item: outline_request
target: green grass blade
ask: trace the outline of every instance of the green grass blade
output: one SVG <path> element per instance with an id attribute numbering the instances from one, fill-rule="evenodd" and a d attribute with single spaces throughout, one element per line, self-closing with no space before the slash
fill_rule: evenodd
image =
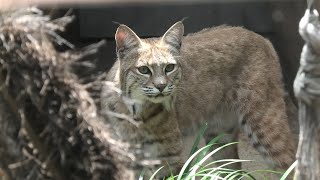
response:
<path id="1" fill-rule="evenodd" d="M 190 168 L 196 164 L 204 157 L 214 144 L 216 144 L 221 137 L 223 135 L 220 135 L 214 138 L 207 144 L 206 148 L 201 151 L 195 160 L 191 161 L 189 165 L 185 170 L 185 172 L 189 172 Z M 198 148 L 201 138 L 203 138 L 203 136 L 207 128 L 208 124 L 206 122 L 205 124 L 201 130 L 198 134 L 197 138 L 194 144 L 193 145 L 191 152 L 189 156 L 190 157 Z"/>
<path id="2" fill-rule="evenodd" d="M 202 160 L 211 148 L 213 145 L 217 144 L 217 143 L 221 137 L 225 134 L 221 134 L 211 140 L 207 145 L 211 145 L 210 146 L 202 151 L 197 158 L 194 163 L 195 164 L 201 161 L 201 158 Z"/>
<path id="3" fill-rule="evenodd" d="M 244 176 L 242 175 L 246 174 L 246 172 L 242 170 L 236 170 L 232 172 L 223 178 L 225 179 L 223 180 L 228 180 L 230 178 L 231 179 L 235 179 L 235 177 L 240 176 Z M 248 174 L 246 175 L 248 175 L 250 179 L 254 180 L 256 179 L 252 176 Z"/>
<path id="4" fill-rule="evenodd" d="M 208 126 L 208 125 L 206 122 L 204 126 L 203 125 L 199 133 L 198 134 L 196 139 L 190 152 L 189 157 L 190 157 L 198 150 L 201 139 L 202 139 L 205 132 Z M 195 161 L 191 161 L 184 171 L 187 172 L 189 172 L 190 168 L 191 167 L 197 162 L 197 158 Z M 209 149 L 209 148 L 210 147 L 206 148 Z"/>
<path id="5" fill-rule="evenodd" d="M 297 163 L 297 159 L 286 171 L 283 175 L 280 180 L 285 180 L 293 169 L 295 168 L 298 162 Z"/>
<path id="6" fill-rule="evenodd" d="M 238 161 L 231 161 L 233 162 L 228 162 L 217 167 L 215 167 L 207 174 L 211 174 L 215 171 L 218 171 L 225 167 L 226 166 L 236 163 L 238 163 Z M 232 171 L 234 170 L 229 170 Z"/>
<path id="7" fill-rule="evenodd" d="M 202 158 L 200 162 L 199 162 L 195 165 L 194 166 L 191 172 L 190 173 L 191 175 L 195 174 L 195 173 L 200 166 L 201 165 L 209 158 L 214 154 L 224 148 L 233 144 L 237 144 L 239 142 L 232 142 L 234 143 L 229 143 L 217 148 L 208 154 L 203 158 Z"/>
<path id="8" fill-rule="evenodd" d="M 179 176 L 178 174 L 177 180 L 181 180 L 184 174 L 185 176 L 185 172 L 189 172 L 185 170 L 187 169 L 187 168 L 191 162 L 200 152 L 206 148 L 208 147 L 206 146 L 203 147 L 190 156 L 185 163 L 180 171 Z M 208 146 L 210 146 L 209 144 Z"/>
<path id="9" fill-rule="evenodd" d="M 213 169 L 209 172 L 205 174 L 209 176 L 219 177 L 219 179 L 223 179 L 220 174 L 227 174 L 233 171 L 233 170 L 226 169 L 212 168 L 210 169 Z M 205 179 L 200 179 L 203 180 Z"/>
<path id="10" fill-rule="evenodd" d="M 213 167 L 211 168 L 202 169 L 199 171 L 196 172 L 198 173 L 202 173 L 203 174 L 204 173 L 209 174 L 213 174 L 221 170 L 225 170 L 222 168 Z"/>
<path id="11" fill-rule="evenodd" d="M 171 177 L 173 177 L 173 173 L 170 165 L 167 160 L 166 162 L 170 173 L 170 177 L 173 179 L 175 179 Z"/>
<path id="12" fill-rule="evenodd" d="M 166 166 L 163 166 L 161 167 L 154 172 L 152 176 L 151 176 L 149 180 L 153 180 L 156 175 L 161 169 L 165 167 Z"/>
<path id="13" fill-rule="evenodd" d="M 143 180 L 144 178 L 145 169 L 143 169 L 139 176 L 139 179 L 137 180 Z"/>
<path id="14" fill-rule="evenodd" d="M 254 173 L 260 176 L 264 176 L 262 177 L 266 180 L 268 179 L 263 175 L 261 174 L 264 173 L 271 173 L 276 174 L 280 174 L 282 173 L 277 171 L 271 170 L 255 170 L 247 172 L 246 173 L 241 176 L 243 177 L 241 177 L 237 180 L 241 180 L 243 178 L 248 176 L 249 175 L 250 177 L 254 177 L 251 175 L 254 174 Z"/>
<path id="15" fill-rule="evenodd" d="M 218 180 L 222 179 L 218 173 L 216 174 L 205 174 L 199 173 L 194 177 L 202 177 L 201 180 L 207 180 L 209 178 L 211 180 L 220 179 Z"/>
<path id="16" fill-rule="evenodd" d="M 250 162 L 253 160 L 248 160 L 234 159 L 223 159 L 221 160 L 217 160 L 209 163 L 202 167 L 204 167 L 205 168 L 212 165 L 219 163 L 226 162 L 226 163 L 229 162 L 239 163 L 246 162 Z"/>
<path id="17" fill-rule="evenodd" d="M 253 175 L 253 173 L 258 173 L 254 175 L 260 176 L 258 179 L 263 179 L 267 180 L 266 176 L 263 175 L 263 173 L 268 173 L 283 174 L 280 180 L 285 180 L 295 167 L 298 164 L 295 162 L 288 168 L 286 172 L 280 172 L 269 170 L 256 170 L 248 172 L 241 170 L 236 170 L 225 168 L 227 166 L 236 163 L 247 162 L 252 160 L 228 159 L 217 160 L 206 164 L 203 164 L 214 154 L 228 146 L 233 145 L 239 142 L 235 142 L 222 145 L 209 153 L 213 145 L 217 145 L 217 143 L 223 135 L 220 135 L 211 140 L 207 145 L 199 149 L 199 144 L 202 137 L 207 127 L 207 123 L 202 128 L 195 141 L 192 148 L 190 157 L 186 161 L 180 171 L 178 175 L 174 175 L 168 163 L 167 162 L 171 176 L 163 179 L 168 180 L 189 180 L 197 178 L 203 180 L 215 180 L 240 179 L 245 179 L 254 180 L 256 179 Z M 164 166 L 162 166 L 151 176 L 149 180 L 153 180 L 159 172 Z M 139 175 L 139 180 L 143 180 L 145 172 L 144 171 Z M 216 163 L 221 163 L 217 167 L 213 167 Z"/>
<path id="18" fill-rule="evenodd" d="M 253 175 L 246 171 L 242 170 L 241 169 L 241 173 L 238 175 L 236 175 L 241 177 L 236 179 L 239 179 L 245 177 L 251 179 L 252 180 L 256 180 L 256 179 Z"/>
<path id="19" fill-rule="evenodd" d="M 189 157 L 193 155 L 198 149 L 199 144 L 201 139 L 202 139 L 205 132 L 208 126 L 208 125 L 206 122 L 204 126 L 203 126 L 198 134 L 197 138 L 196 139 L 190 152 Z"/>

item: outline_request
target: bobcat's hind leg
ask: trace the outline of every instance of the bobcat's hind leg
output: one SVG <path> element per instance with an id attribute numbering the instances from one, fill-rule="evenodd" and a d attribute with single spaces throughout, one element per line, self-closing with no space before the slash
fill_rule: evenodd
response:
<path id="1" fill-rule="evenodd" d="M 290 130 L 285 109 L 285 105 L 282 98 L 270 99 L 267 101 L 265 101 L 269 103 L 257 103 L 254 105 L 249 106 L 247 110 L 243 114 L 242 118 L 240 120 L 240 125 L 253 146 L 269 163 L 271 165 L 277 168 L 286 169 L 294 162 L 295 158 L 295 145 L 294 138 Z"/>
<path id="2" fill-rule="evenodd" d="M 213 149 L 215 149 L 229 143 L 238 141 L 239 127 L 238 128 L 237 118 L 236 114 L 235 114 L 231 112 L 220 112 L 214 114 L 213 118 L 208 121 L 208 127 L 207 132 L 206 132 L 204 137 L 207 144 L 214 138 L 220 135 L 224 135 L 219 139 L 218 144 L 213 146 Z M 212 160 L 236 159 L 239 159 L 238 151 L 238 147 L 236 143 L 226 147 L 222 149 L 212 156 Z M 225 167 L 228 168 L 237 170 L 241 170 L 241 163 L 234 163 Z M 216 165 L 218 166 L 223 164 L 225 163 L 220 163 Z"/>

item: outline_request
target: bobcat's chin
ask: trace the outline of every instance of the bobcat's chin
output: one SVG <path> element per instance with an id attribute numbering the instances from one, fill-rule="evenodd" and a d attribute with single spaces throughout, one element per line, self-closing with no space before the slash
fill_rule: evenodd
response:
<path id="1" fill-rule="evenodd" d="M 155 96 L 146 96 L 146 99 L 151 102 L 156 103 L 163 103 L 170 100 L 171 98 L 171 94 L 166 95 L 162 94 L 159 94 Z"/>

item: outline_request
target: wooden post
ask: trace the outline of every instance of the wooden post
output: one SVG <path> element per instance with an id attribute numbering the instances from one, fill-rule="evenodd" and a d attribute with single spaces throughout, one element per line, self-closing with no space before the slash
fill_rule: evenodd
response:
<path id="1" fill-rule="evenodd" d="M 296 180 L 320 180 L 320 31 L 319 14 L 313 7 L 313 0 L 308 0 L 308 8 L 300 22 L 299 29 L 300 34 L 305 41 L 306 42 L 301 53 L 300 66 L 294 84 L 294 91 L 299 103 L 299 117 L 300 129 L 299 142 L 297 154 L 297 161 L 298 161 L 295 174 Z"/>

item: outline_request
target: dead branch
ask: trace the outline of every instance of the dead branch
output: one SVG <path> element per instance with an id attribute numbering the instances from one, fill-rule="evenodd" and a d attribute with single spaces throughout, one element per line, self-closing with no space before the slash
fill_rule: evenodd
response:
<path id="1" fill-rule="evenodd" d="M 59 179 L 111 179 L 116 177 L 120 161 L 115 158 L 117 144 L 112 144 L 112 149 L 109 142 L 112 138 L 108 134 L 109 127 L 106 121 L 106 117 L 102 118 L 96 104 L 100 97 L 93 95 L 91 89 L 99 90 L 103 83 L 103 75 L 95 75 L 85 80 L 78 77 L 75 68 L 84 65 L 92 64 L 95 55 L 104 43 L 104 41 L 80 50 L 71 50 L 64 52 L 58 52 L 54 47 L 64 44 L 70 45 L 55 32 L 64 29 L 65 25 L 72 20 L 72 17 L 65 17 L 55 20 L 51 20 L 36 9 L 28 9 L 4 13 L 0 19 L 0 93 L 0 160 L 0 167 L 10 179 L 42 179 L 46 178 Z"/>
<path id="2" fill-rule="evenodd" d="M 306 42 L 301 53 L 300 66 L 299 70 L 294 83 L 294 88 L 295 94 L 299 101 L 299 122 L 300 126 L 299 143 L 297 154 L 297 161 L 298 161 L 295 175 L 298 180 L 320 180 L 320 105 L 320 83 L 319 79 L 320 71 L 320 25 L 318 12 L 312 7 L 312 4 L 310 0 L 309 6 L 299 24 L 299 33 Z"/>

